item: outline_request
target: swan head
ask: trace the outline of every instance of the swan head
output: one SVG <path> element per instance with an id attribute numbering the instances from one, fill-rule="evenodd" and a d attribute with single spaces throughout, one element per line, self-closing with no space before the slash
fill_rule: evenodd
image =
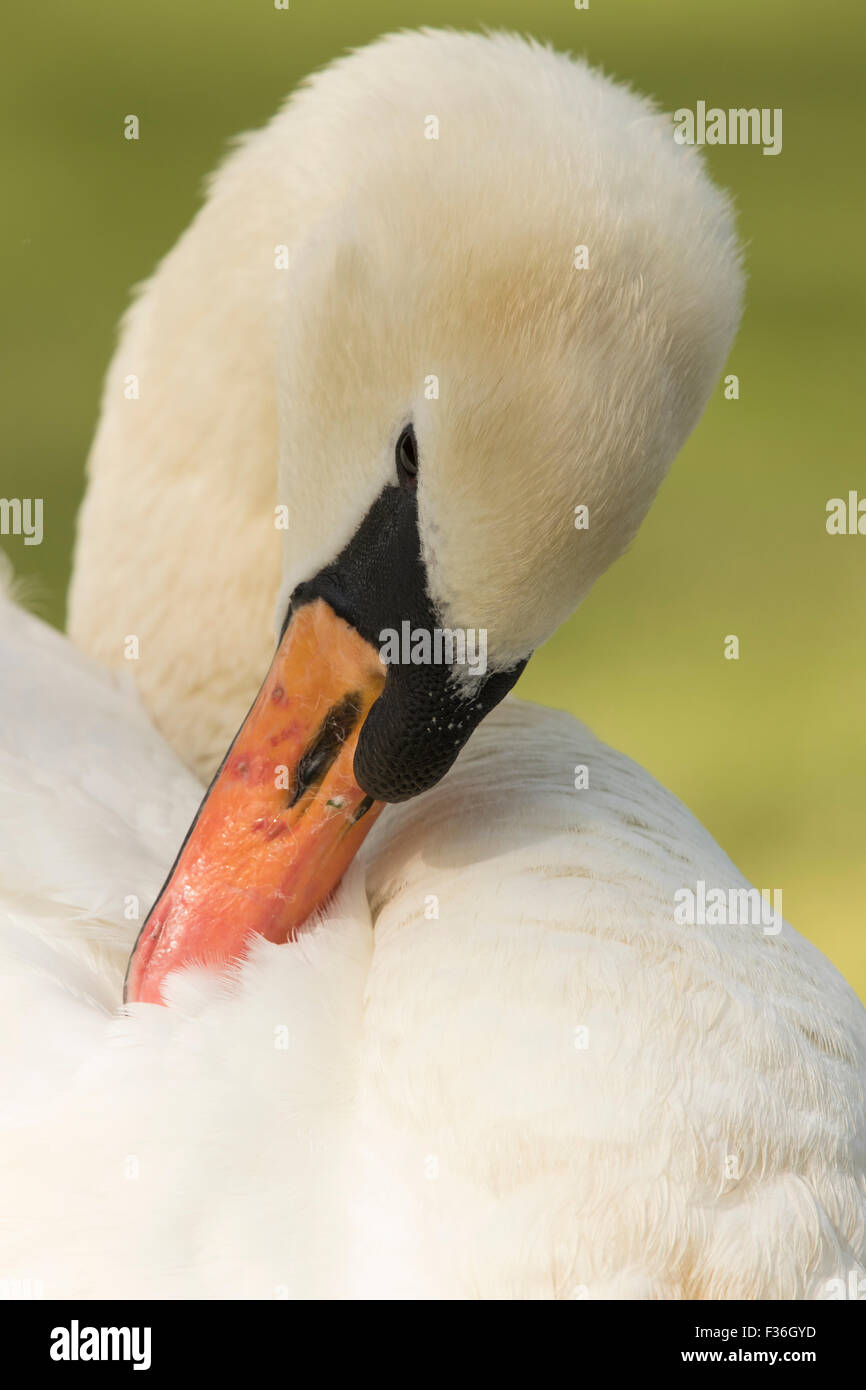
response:
<path id="1" fill-rule="evenodd" d="M 324 210 L 296 247 L 280 290 L 277 386 L 280 402 L 279 498 L 289 510 L 278 618 L 281 624 L 299 584 L 310 595 L 320 570 L 339 594 L 332 562 L 359 535 L 372 567 L 352 569 L 355 594 L 342 594 L 345 616 L 357 625 L 367 595 L 364 635 L 378 645 L 380 632 L 437 628 L 486 644 L 485 672 L 454 664 L 445 682 L 440 671 L 395 666 L 360 738 L 356 762 L 361 784 L 375 797 L 399 801 L 441 777 L 473 727 L 632 540 L 673 457 L 696 422 L 723 363 L 739 320 L 741 292 L 738 254 L 727 202 L 706 177 L 698 154 L 673 142 L 671 121 L 582 63 L 507 35 L 402 34 L 362 51 L 318 76 L 300 98 L 313 190 Z M 436 741 L 421 714 L 441 699 L 452 739 Z M 407 496 L 399 459 L 410 429 L 418 474 Z"/>
<path id="2" fill-rule="evenodd" d="M 480 720 L 514 683 L 533 651 L 549 637 L 632 540 L 674 456 L 703 410 L 735 333 L 742 301 L 739 256 L 727 200 L 710 184 L 697 153 L 674 143 L 672 125 L 646 102 L 579 62 L 515 37 L 425 33 L 396 35 L 342 61 L 315 78 L 239 156 L 273 166 L 284 155 L 287 130 L 302 147 L 306 223 L 288 246 L 287 268 L 277 287 L 275 377 L 279 416 L 278 498 L 287 515 L 277 624 L 281 637 L 271 674 L 200 815 L 226 829 L 250 818 L 225 787 L 238 763 L 247 770 L 294 715 L 279 705 L 286 693 L 313 683 L 298 729 L 287 817 L 322 799 L 347 819 L 328 875 L 311 874 L 309 893 L 296 894 L 293 927 L 326 895 L 382 803 L 413 797 L 443 776 Z M 296 765 L 317 757 L 328 765 L 311 794 Z M 325 704 L 313 700 L 319 671 Z"/>

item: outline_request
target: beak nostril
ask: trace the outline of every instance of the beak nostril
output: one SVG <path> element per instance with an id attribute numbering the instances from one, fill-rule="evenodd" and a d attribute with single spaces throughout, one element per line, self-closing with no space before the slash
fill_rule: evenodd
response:
<path id="1" fill-rule="evenodd" d="M 369 811 L 375 804 L 374 798 L 368 794 L 363 799 L 359 804 L 351 818 L 351 824 L 357 824 Z"/>
<path id="2" fill-rule="evenodd" d="M 342 746 L 356 727 L 359 718 L 362 702 L 360 692 L 352 692 L 344 697 L 328 711 L 313 739 L 298 762 L 294 786 L 287 804 L 289 808 L 294 807 L 308 791 L 320 784 L 333 764 Z"/>

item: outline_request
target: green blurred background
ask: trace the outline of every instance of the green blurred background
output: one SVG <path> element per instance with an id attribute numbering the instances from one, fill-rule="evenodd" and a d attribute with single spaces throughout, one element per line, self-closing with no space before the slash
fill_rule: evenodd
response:
<path id="1" fill-rule="evenodd" d="M 130 287 L 149 273 L 200 205 L 203 176 L 218 162 L 231 135 L 265 122 L 298 79 L 339 52 L 390 29 L 424 24 L 519 29 L 577 51 L 657 98 L 662 106 L 783 107 L 784 148 L 775 159 L 755 147 L 711 148 L 710 169 L 736 196 L 750 277 L 746 321 L 727 368 L 740 376 L 741 400 L 728 403 L 719 389 L 629 554 L 599 585 L 587 604 L 533 661 L 519 688 L 525 696 L 573 710 L 607 740 L 640 762 L 685 801 L 757 886 L 782 888 L 787 919 L 815 941 L 866 996 L 863 931 L 866 749 L 866 537 L 827 536 L 825 501 L 866 485 L 858 419 L 861 396 L 864 250 L 862 11 L 858 0 L 822 6 L 801 0 L 742 0 L 697 7 L 692 0 L 595 0 L 582 12 L 570 0 L 466 3 L 293 0 L 287 13 L 266 0 L 144 0 L 136 4 L 44 1 L 9 13 L 0 77 L 8 162 L 3 252 L 5 443 L 0 496 L 44 496 L 46 542 L 39 548 L 2 538 L 19 574 L 31 576 L 36 609 L 62 626 L 74 522 L 101 383 Z M 122 118 L 132 111 L 143 121 L 139 143 L 122 139 Z M 722 659 L 727 633 L 740 637 L 740 661 Z"/>

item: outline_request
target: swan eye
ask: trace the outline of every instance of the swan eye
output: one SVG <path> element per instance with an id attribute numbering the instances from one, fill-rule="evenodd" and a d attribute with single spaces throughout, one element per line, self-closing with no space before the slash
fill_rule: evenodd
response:
<path id="1" fill-rule="evenodd" d="M 417 487 L 418 463 L 418 456 L 417 443 L 413 427 L 409 425 L 403 429 L 398 439 L 396 447 L 396 470 L 399 483 L 405 490 L 414 491 Z"/>

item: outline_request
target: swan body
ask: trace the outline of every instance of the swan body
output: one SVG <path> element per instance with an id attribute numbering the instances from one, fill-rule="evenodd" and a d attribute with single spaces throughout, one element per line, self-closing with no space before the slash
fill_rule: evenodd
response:
<path id="1" fill-rule="evenodd" d="M 41 1280 L 44 1297 L 825 1298 L 830 1280 L 863 1274 L 863 1009 L 834 968 L 786 923 L 777 937 L 753 927 L 676 926 L 671 896 L 685 882 L 749 886 L 708 834 L 673 796 L 569 715 L 509 699 L 488 717 L 453 770 L 436 788 L 384 816 L 365 845 L 366 873 L 351 871 L 323 923 L 291 945 L 261 942 L 228 980 L 203 970 L 175 976 L 169 1008 L 115 1006 L 137 924 L 124 918 L 129 893 L 155 894 L 202 789 L 149 726 L 132 694 L 7 600 L 0 611 L 0 646 L 16 682 L 4 695 L 0 925 L 4 1229 L 2 1273 Z M 579 761 L 590 768 L 590 787 L 575 792 L 569 770 Z M 48 744 L 45 728 L 70 733 Z"/>
<path id="2" fill-rule="evenodd" d="M 421 794 L 385 809 L 330 904 L 293 942 L 257 940 L 227 972 L 189 962 L 166 980 L 163 1006 L 118 1003 L 128 954 L 193 815 L 209 776 L 262 679 L 290 594 L 343 548 L 390 484 L 395 438 L 411 416 L 420 448 L 416 525 L 431 601 L 448 621 L 488 629 L 493 669 L 506 672 L 549 634 L 629 541 L 713 385 L 739 316 L 740 271 L 728 210 L 693 154 L 663 137 L 653 108 L 580 64 L 512 38 L 427 33 L 392 37 L 323 73 L 217 175 L 204 210 L 134 306 L 109 376 L 79 536 L 71 604 L 71 632 L 100 665 L 5 598 L 0 601 L 0 651 L 6 671 L 0 726 L 0 1096 L 4 1277 L 41 1280 L 45 1296 L 487 1298 L 821 1298 L 865 1262 L 864 1010 L 831 965 L 792 929 L 679 922 L 673 907 L 682 888 L 750 886 L 677 799 L 568 715 L 507 698 L 487 714 L 449 772 Z M 141 639 L 134 683 L 114 672 L 129 633 Z M 576 551 L 572 512 L 585 502 L 596 522 Z M 595 274 L 575 281 L 574 244 L 588 244 Z M 280 556 L 274 506 L 293 517 Z M 440 120 L 439 142 L 423 140 L 429 114 Z M 128 375 L 140 378 L 140 399 L 123 398 Z M 440 379 L 439 412 L 422 383 Z"/>

